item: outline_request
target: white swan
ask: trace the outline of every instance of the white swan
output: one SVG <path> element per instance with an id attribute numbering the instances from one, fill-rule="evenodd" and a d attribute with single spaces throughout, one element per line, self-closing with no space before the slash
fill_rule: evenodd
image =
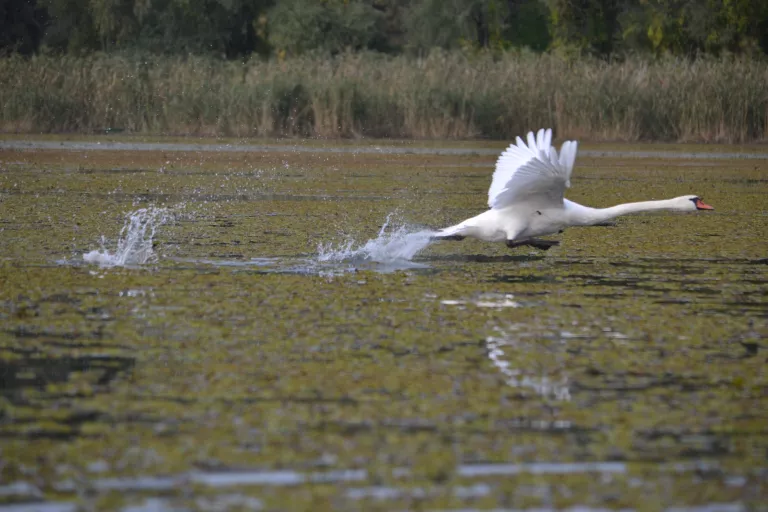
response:
<path id="1" fill-rule="evenodd" d="M 570 179 L 577 152 L 577 141 L 565 141 L 561 147 L 560 154 L 551 145 L 552 129 L 542 129 L 535 135 L 530 131 L 527 136 L 527 145 L 520 137 L 501 154 L 497 162 L 489 192 L 489 210 L 455 225 L 439 230 L 433 238 L 460 240 L 466 237 L 472 237 L 491 242 L 504 242 L 510 247 L 528 245 L 545 250 L 560 242 L 536 239 L 535 237 L 561 232 L 565 227 L 580 226 L 610 225 L 610 221 L 618 216 L 639 212 L 660 210 L 683 211 L 714 210 L 697 196 L 688 195 L 665 200 L 628 203 L 602 209 L 587 207 L 565 199 L 564 192 L 570 185 Z"/>

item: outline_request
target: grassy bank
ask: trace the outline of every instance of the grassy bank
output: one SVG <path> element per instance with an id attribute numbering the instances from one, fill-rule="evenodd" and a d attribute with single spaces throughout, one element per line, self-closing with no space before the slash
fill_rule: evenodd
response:
<path id="1" fill-rule="evenodd" d="M 460 54 L 434 53 L 423 60 L 356 53 L 333 58 L 298 58 L 285 61 L 226 62 L 204 58 L 160 57 L 145 59 L 120 56 L 11 58 L 0 59 L 0 130 L 7 132 L 89 132 L 120 128 L 129 132 L 234 136 L 402 137 L 407 138 L 509 138 L 540 126 L 553 126 L 559 136 L 596 140 L 649 140 L 738 142 L 768 140 L 768 62 L 729 59 L 688 61 L 669 58 L 653 62 L 634 58 L 618 64 L 593 60 L 565 61 L 552 56 L 467 57 Z"/>

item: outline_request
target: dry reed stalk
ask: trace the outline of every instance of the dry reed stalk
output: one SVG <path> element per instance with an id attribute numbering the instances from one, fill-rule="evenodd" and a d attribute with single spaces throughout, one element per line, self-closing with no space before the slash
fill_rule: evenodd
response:
<path id="1" fill-rule="evenodd" d="M 728 58 L 690 61 L 672 58 L 653 60 L 633 58 L 613 63 L 587 59 L 568 61 L 549 55 L 468 56 L 460 53 L 434 52 L 420 59 L 369 54 L 344 54 L 333 58 L 304 56 L 284 61 L 227 62 L 203 57 L 142 57 L 118 55 L 11 58 L 0 59 L 0 128 L 4 131 L 57 132 L 91 132 L 117 127 L 130 132 L 202 135 L 271 136 L 458 138 L 482 137 L 507 139 L 540 126 L 554 126 L 559 137 L 599 140 L 647 140 L 741 142 L 768 140 L 768 62 Z"/>

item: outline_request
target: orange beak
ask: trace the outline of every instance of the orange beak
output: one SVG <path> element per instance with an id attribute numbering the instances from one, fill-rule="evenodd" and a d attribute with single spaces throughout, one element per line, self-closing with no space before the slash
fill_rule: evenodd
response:
<path id="1" fill-rule="evenodd" d="M 714 207 L 711 206 L 705 203 L 699 199 L 695 200 L 695 205 L 698 210 L 714 210 Z"/>

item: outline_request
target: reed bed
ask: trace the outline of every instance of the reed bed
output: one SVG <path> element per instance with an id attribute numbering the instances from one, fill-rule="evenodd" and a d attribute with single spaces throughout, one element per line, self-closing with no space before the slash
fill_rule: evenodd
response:
<path id="1" fill-rule="evenodd" d="M 453 138 L 509 138 L 536 127 L 553 126 L 558 136 L 594 140 L 641 140 L 739 142 L 768 140 L 768 64 L 764 61 L 731 58 L 688 60 L 669 58 L 654 60 L 636 58 L 614 63 L 587 59 L 569 61 L 550 55 L 469 56 L 459 53 L 434 52 L 424 58 L 361 53 L 327 57 L 302 57 L 285 60 L 233 62 L 201 57 L 140 57 L 108 55 L 0 59 L 0 130 L 7 132 L 99 132 L 112 128 L 138 133 L 234 136 Z"/>

